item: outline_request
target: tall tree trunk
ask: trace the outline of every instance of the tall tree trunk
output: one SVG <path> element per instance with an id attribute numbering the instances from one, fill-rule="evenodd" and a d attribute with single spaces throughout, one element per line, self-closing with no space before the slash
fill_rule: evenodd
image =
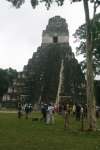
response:
<path id="1" fill-rule="evenodd" d="M 93 70 L 92 61 L 92 57 L 93 43 L 92 43 L 93 41 L 92 40 L 91 27 L 89 13 L 89 9 L 88 2 L 87 0 L 83 0 L 85 14 L 86 22 L 86 27 L 87 37 L 86 41 L 87 39 L 86 44 L 86 55 L 87 61 L 86 59 L 87 63 L 87 80 L 86 78 L 87 82 L 87 98 L 88 114 L 88 130 L 95 131 L 96 129 L 96 114 L 95 109 L 96 105 L 95 102 L 94 89 L 94 85 Z"/>

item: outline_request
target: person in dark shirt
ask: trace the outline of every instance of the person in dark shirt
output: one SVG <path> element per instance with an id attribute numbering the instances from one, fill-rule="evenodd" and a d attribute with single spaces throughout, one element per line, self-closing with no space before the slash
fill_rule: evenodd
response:
<path id="1" fill-rule="evenodd" d="M 43 121 L 46 122 L 46 118 L 48 106 L 47 104 L 42 104 L 41 108 L 42 118 Z"/>
<path id="2" fill-rule="evenodd" d="M 21 103 L 18 103 L 18 118 L 20 119 L 22 115 L 21 110 L 22 112 L 22 108 Z"/>
<path id="3" fill-rule="evenodd" d="M 80 122 L 81 112 L 81 106 L 82 105 L 78 104 L 76 106 L 76 120 L 79 120 Z"/>
<path id="4" fill-rule="evenodd" d="M 26 119 L 28 119 L 29 109 L 28 103 L 27 105 L 26 103 L 25 108 Z"/>

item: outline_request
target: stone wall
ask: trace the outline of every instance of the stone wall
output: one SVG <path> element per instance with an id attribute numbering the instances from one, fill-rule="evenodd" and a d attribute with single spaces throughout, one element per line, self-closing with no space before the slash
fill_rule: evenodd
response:
<path id="1" fill-rule="evenodd" d="M 49 44 L 53 43 L 53 38 L 47 34 L 46 35 L 42 37 L 42 44 L 45 44 L 49 43 Z"/>
<path id="2" fill-rule="evenodd" d="M 49 44 L 54 43 L 53 40 L 53 36 L 49 36 L 49 34 L 46 34 L 46 35 L 42 37 L 42 44 Z M 67 36 L 62 35 L 58 36 L 55 37 L 58 37 L 58 42 L 56 43 L 68 43 L 69 41 L 69 37 Z"/>

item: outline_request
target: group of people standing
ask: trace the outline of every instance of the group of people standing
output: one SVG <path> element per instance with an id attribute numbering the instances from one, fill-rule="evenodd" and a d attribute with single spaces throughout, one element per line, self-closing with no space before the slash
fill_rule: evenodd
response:
<path id="1" fill-rule="evenodd" d="M 54 108 L 53 104 L 49 103 L 50 104 L 43 103 L 41 104 L 41 108 L 42 118 L 41 119 L 47 124 L 54 124 Z"/>
<path id="2" fill-rule="evenodd" d="M 38 120 L 44 121 L 47 124 L 53 124 L 55 123 L 54 114 L 56 112 L 63 116 L 64 120 L 64 126 L 65 128 L 69 127 L 69 119 L 70 115 L 71 115 L 76 118 L 76 120 L 80 121 L 82 117 L 85 118 L 83 117 L 87 117 L 87 105 L 75 104 L 74 104 L 70 106 L 70 105 L 65 103 L 61 104 L 59 104 L 59 109 L 56 104 L 55 106 L 53 103 L 46 104 L 48 103 L 41 103 L 41 105 L 40 105 L 42 117 Z M 29 104 L 27 103 L 23 105 L 20 102 L 18 105 L 18 118 L 20 119 L 23 114 L 24 114 L 26 119 L 28 119 L 28 118 L 31 114 L 33 110 L 32 105 L 33 104 Z"/>
<path id="3" fill-rule="evenodd" d="M 80 121 L 81 118 L 84 117 L 86 118 L 87 116 L 87 105 L 85 104 L 83 105 L 79 104 L 75 104 L 77 105 L 73 105 L 73 111 L 74 109 L 73 113 L 76 117 L 77 118 L 75 119 Z"/>
<path id="4" fill-rule="evenodd" d="M 76 120 L 80 120 L 81 118 L 82 113 L 83 114 L 85 118 L 87 115 L 87 106 L 85 103 L 84 105 L 80 104 L 76 103 L 78 104 L 68 105 L 70 104 L 61 104 L 59 105 L 59 109 L 58 109 L 60 114 L 62 114 L 63 115 L 66 110 L 70 116 L 71 115 L 77 118 L 76 119 Z"/>
<path id="5" fill-rule="evenodd" d="M 32 104 L 25 103 L 23 106 L 21 103 L 18 103 L 18 118 L 20 119 L 22 115 L 26 114 L 25 115 L 25 118 L 28 119 L 29 115 L 31 115 L 33 108 L 32 109 Z"/>

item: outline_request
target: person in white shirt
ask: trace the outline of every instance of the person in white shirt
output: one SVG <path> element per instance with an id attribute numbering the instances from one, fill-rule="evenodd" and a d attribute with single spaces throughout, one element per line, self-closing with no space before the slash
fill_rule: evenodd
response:
<path id="1" fill-rule="evenodd" d="M 47 111 L 47 116 L 46 123 L 48 124 L 52 123 L 50 124 L 54 124 L 54 108 L 51 103 L 50 105 L 49 103 Z"/>

